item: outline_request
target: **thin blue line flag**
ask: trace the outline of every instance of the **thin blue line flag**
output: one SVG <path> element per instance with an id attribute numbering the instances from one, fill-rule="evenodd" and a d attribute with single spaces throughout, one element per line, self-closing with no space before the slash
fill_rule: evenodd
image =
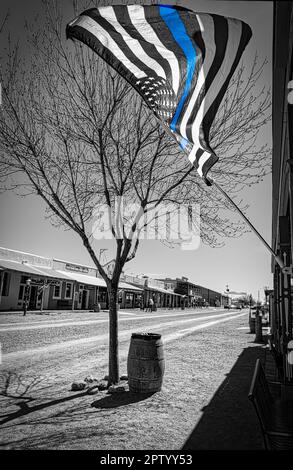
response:
<path id="1" fill-rule="evenodd" d="M 209 144 L 209 133 L 218 109 L 228 87 L 230 80 L 251 37 L 251 28 L 242 21 L 214 14 L 196 13 L 183 7 L 162 5 L 116 5 L 90 9 L 82 13 L 67 25 L 66 32 L 68 38 L 80 40 L 91 48 L 129 82 L 134 87 L 157 117 L 167 125 L 199 174 L 209 185 L 208 172 L 219 159 Z"/>

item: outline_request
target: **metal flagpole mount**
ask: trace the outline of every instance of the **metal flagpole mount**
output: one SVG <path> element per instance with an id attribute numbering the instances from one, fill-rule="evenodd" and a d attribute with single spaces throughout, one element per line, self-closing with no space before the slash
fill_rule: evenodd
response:
<path id="1" fill-rule="evenodd" d="M 283 274 L 288 275 L 292 275 L 293 273 L 293 266 L 291 263 L 288 267 L 287 264 L 287 255 L 285 251 L 283 254 L 284 263 L 284 267 L 282 269 Z"/>

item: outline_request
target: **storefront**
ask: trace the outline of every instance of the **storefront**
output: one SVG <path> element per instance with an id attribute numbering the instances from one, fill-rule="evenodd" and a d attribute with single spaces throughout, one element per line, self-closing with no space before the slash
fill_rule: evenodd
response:
<path id="1" fill-rule="evenodd" d="M 154 302 L 156 308 L 176 308 L 180 307 L 183 296 L 179 294 L 177 294 L 172 291 L 157 286 L 155 287 L 151 286 L 147 286 L 144 290 L 144 303 L 145 307 L 149 307 L 149 301 L 151 298 Z"/>
<path id="2" fill-rule="evenodd" d="M 108 295 L 105 281 L 97 275 L 97 270 L 93 267 L 76 264 L 57 259 L 50 259 L 31 254 L 4 248 L 0 248 L 0 311 L 8 311 L 23 310 L 25 296 L 28 300 L 28 310 L 55 310 L 59 309 L 78 310 L 94 310 L 98 303 L 102 309 L 108 308 Z M 120 308 L 138 308 L 140 305 L 143 289 L 121 281 L 119 285 Z"/>
<path id="3" fill-rule="evenodd" d="M 53 260 L 54 267 L 60 275 L 68 277 L 74 281 L 74 309 L 79 309 L 84 310 L 93 309 L 99 304 L 102 309 L 108 309 L 109 305 L 107 289 L 105 281 L 98 275 L 97 270 L 93 267 L 70 263 L 62 260 L 54 259 Z M 124 282 L 119 282 L 118 301 L 119 308 L 134 308 L 139 306 L 139 301 L 143 291 L 141 288 L 134 287 Z"/>
<path id="4" fill-rule="evenodd" d="M 119 285 L 118 303 L 120 308 L 140 308 L 141 304 L 142 304 L 143 294 L 143 289 L 129 285 L 129 284 L 121 282 Z"/>
<path id="5" fill-rule="evenodd" d="M 26 262 L 21 262 L 10 260 L 6 260 L 0 259 L 0 267 L 1 271 L 0 282 L 0 310 L 23 310 L 25 296 L 28 300 L 28 309 L 33 310 L 50 309 L 51 300 L 55 292 L 61 289 L 64 277 L 49 267 L 38 266 L 34 266 Z"/>

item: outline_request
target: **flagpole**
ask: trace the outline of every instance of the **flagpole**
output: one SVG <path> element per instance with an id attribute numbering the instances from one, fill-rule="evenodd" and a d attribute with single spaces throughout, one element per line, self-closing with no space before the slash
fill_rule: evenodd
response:
<path id="1" fill-rule="evenodd" d="M 210 180 L 211 184 L 216 186 L 216 187 L 226 198 L 237 211 L 246 223 L 248 225 L 261 241 L 264 245 L 270 252 L 282 270 L 285 266 L 283 260 L 276 254 L 270 246 L 260 234 L 250 221 L 235 203 L 221 187 L 220 185 L 213 180 Z"/>
<path id="2" fill-rule="evenodd" d="M 236 204 L 221 187 L 220 185 L 210 178 L 208 180 L 211 184 L 216 186 L 216 187 L 225 197 L 236 210 L 240 215 L 245 222 L 251 229 L 256 235 L 268 250 L 282 270 L 285 266 L 283 260 L 276 254 L 270 246 L 260 234 L 257 230 Z M 175 136 L 169 127 L 156 116 L 155 116 L 158 122 L 164 129 L 171 138 L 174 139 L 177 144 L 179 144 Z"/>

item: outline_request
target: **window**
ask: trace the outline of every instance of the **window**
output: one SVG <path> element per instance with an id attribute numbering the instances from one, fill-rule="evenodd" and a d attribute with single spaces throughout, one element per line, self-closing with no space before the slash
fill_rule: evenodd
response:
<path id="1" fill-rule="evenodd" d="M 125 296 L 125 304 L 129 306 L 132 306 L 133 300 L 133 293 L 126 293 Z"/>
<path id="2" fill-rule="evenodd" d="M 99 292 L 98 296 L 99 302 L 104 302 L 102 303 L 106 302 L 107 292 Z"/>
<path id="3" fill-rule="evenodd" d="M 61 282 L 57 284 L 53 287 L 53 299 L 60 299 L 61 297 Z"/>
<path id="4" fill-rule="evenodd" d="M 65 299 L 71 299 L 72 297 L 72 288 L 73 286 L 71 282 L 66 282 L 65 291 Z"/>
<path id="5" fill-rule="evenodd" d="M 10 273 L 6 272 L 5 271 L 3 275 L 2 292 L 2 296 L 7 296 L 9 295 L 10 279 Z"/>

